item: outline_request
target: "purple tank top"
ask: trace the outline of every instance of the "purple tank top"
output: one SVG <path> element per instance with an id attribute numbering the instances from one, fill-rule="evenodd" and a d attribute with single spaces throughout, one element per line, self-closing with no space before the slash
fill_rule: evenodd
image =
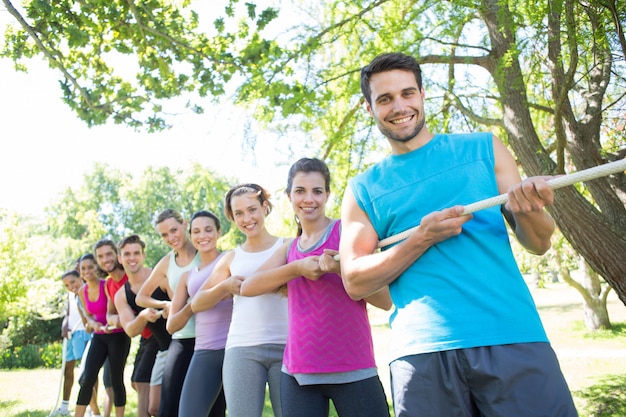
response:
<path id="1" fill-rule="evenodd" d="M 221 301 L 211 309 L 195 313 L 195 331 L 196 337 L 195 346 L 195 350 L 217 350 L 224 349 L 226 342 L 232 316 L 233 302 L 231 297 Z M 223 254 L 220 254 L 215 260 L 200 271 L 195 267 L 190 271 L 187 280 L 187 287 L 190 297 L 194 297 L 209 276 L 213 270 L 217 262 Z"/>

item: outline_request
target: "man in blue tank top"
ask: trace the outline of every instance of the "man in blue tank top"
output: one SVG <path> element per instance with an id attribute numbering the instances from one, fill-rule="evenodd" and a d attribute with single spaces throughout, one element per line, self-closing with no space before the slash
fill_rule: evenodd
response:
<path id="1" fill-rule="evenodd" d="M 549 249 L 555 223 L 543 208 L 553 203 L 553 193 L 546 182 L 547 177 L 531 177 L 522 182 L 513 157 L 499 139 L 489 133 L 459 134 L 431 134 L 425 124 L 424 97 L 420 67 L 414 58 L 400 53 L 379 55 L 361 71 L 361 87 L 368 111 L 390 143 L 392 154 L 351 180 L 342 205 L 342 235 L 340 247 L 342 275 L 347 291 L 353 299 L 363 299 L 388 284 L 396 308 L 391 318 L 392 339 L 390 353 L 394 410 L 397 417 L 416 416 L 577 416 L 571 395 L 544 330 L 530 293 L 518 269 L 509 244 L 504 215 L 520 243 L 532 253 L 543 254 Z M 509 202 L 503 206 L 479 211 L 472 215 L 462 215 L 463 205 L 508 192 Z M 420 225 L 418 229 L 404 241 L 377 251 L 378 241 Z"/>

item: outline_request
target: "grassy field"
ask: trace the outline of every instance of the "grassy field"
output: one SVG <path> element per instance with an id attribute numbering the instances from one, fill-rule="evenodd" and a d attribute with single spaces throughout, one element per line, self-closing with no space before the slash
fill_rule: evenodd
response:
<path id="1" fill-rule="evenodd" d="M 611 320 L 614 326 L 613 331 L 604 331 L 592 334 L 585 329 L 583 321 L 582 299 L 575 290 L 563 283 L 549 284 L 545 289 L 532 289 L 533 294 L 543 321 L 576 402 L 581 417 L 609 417 L 626 416 L 626 308 L 613 293 L 609 296 L 608 307 Z M 59 387 L 60 370 L 34 370 L 0 371 L 0 416 L 27 417 L 46 417 L 55 403 Z M 388 369 L 386 365 L 388 330 L 385 326 L 387 314 L 378 310 L 371 313 L 376 350 L 381 378 L 387 390 L 389 386 Z M 136 397 L 129 388 L 129 402 L 126 415 L 131 417 L 135 415 Z M 77 391 L 75 386 L 71 402 L 75 402 Z M 130 367 L 125 374 L 130 376 Z M 269 410 L 264 415 L 272 416 Z"/>

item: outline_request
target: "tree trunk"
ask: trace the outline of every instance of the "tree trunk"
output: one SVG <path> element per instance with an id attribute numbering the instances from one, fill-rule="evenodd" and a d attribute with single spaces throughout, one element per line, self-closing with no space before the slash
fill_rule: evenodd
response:
<path id="1" fill-rule="evenodd" d="M 511 147 L 525 172 L 529 176 L 555 174 L 556 165 L 540 141 L 533 123 L 526 94 L 526 87 L 516 50 L 513 16 L 506 4 L 495 0 L 484 0 L 481 14 L 488 28 L 491 44 L 491 57 L 495 63 L 492 75 L 500 93 L 503 110 L 504 127 Z M 613 195 L 605 198 L 595 197 L 605 204 L 613 204 L 612 209 L 607 208 L 600 211 L 588 201 L 572 186 L 556 191 L 554 205 L 548 209 L 561 231 L 574 248 L 613 288 L 622 302 L 626 305 L 626 263 L 622 258 L 626 251 L 626 239 L 622 221 L 612 221 L 616 218 L 614 213 L 624 213 L 624 205 Z M 615 193 L 610 187 L 596 187 L 594 194 L 607 193 Z M 590 133 L 587 128 L 584 134 L 576 135 L 575 140 L 586 141 Z M 587 121 L 585 127 L 600 125 Z M 592 117 L 602 117 L 599 113 Z M 554 123 L 564 123 L 560 119 Z"/>
<path id="2" fill-rule="evenodd" d="M 586 261 L 583 260 L 581 270 L 583 271 L 582 284 L 584 288 L 588 291 L 590 297 L 585 297 L 583 303 L 585 322 L 586 327 L 590 330 L 606 329 L 610 329 L 611 325 L 606 304 L 606 297 L 602 289 L 599 276 L 589 265 Z M 605 290 L 608 294 L 609 289 Z"/>
<path id="3" fill-rule="evenodd" d="M 585 260 L 581 258 L 579 271 L 582 273 L 581 282 L 579 282 L 572 277 L 569 270 L 565 269 L 561 271 L 561 276 L 566 283 L 576 289 L 583 296 L 583 307 L 584 321 L 587 328 L 592 331 L 600 329 L 611 329 L 611 325 L 607 307 L 607 297 L 612 287 L 607 285 L 603 288 L 601 284 L 600 278 Z"/>

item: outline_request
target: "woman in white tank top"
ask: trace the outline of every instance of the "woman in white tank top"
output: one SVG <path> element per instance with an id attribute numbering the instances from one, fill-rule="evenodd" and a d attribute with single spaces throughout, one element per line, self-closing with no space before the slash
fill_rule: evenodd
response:
<path id="1" fill-rule="evenodd" d="M 225 200 L 225 214 L 246 236 L 245 242 L 222 257 L 209 278 L 194 298 L 191 305 L 194 312 L 207 310 L 229 296 L 234 298 L 233 316 L 227 340 L 223 369 L 223 381 L 228 414 L 239 417 L 262 417 L 266 384 L 269 384 L 270 395 L 274 416 L 282 417 L 280 401 L 280 377 L 283 353 L 287 336 L 287 298 L 280 293 L 272 293 L 254 297 L 244 297 L 240 295 L 241 283 L 272 255 L 283 244 L 283 239 L 271 235 L 265 227 L 264 220 L 271 210 L 268 192 L 256 184 L 244 184 L 232 188 L 227 194 Z"/>

